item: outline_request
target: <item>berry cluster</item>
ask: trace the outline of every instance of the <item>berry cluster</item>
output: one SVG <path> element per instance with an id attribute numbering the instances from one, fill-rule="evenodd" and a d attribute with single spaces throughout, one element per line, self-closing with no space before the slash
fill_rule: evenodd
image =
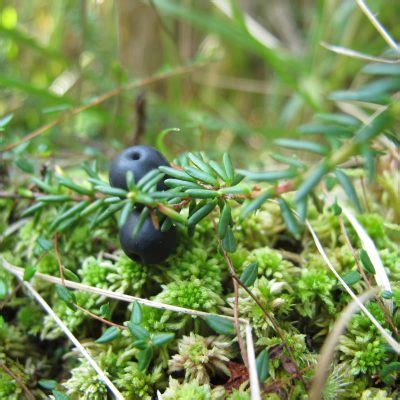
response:
<path id="1" fill-rule="evenodd" d="M 172 225 L 166 232 L 160 229 L 156 229 L 150 216 L 147 217 L 139 231 L 134 235 L 135 228 L 138 224 L 142 205 L 137 205 L 133 210 L 123 225 L 120 229 L 120 240 L 121 246 L 126 255 L 135 261 L 145 264 L 155 264 L 164 261 L 176 248 L 178 244 L 178 238 L 176 228 Z M 117 188 L 128 190 L 127 175 L 130 171 L 137 182 L 149 172 L 161 166 L 169 166 L 168 162 L 162 154 L 155 149 L 151 147 L 143 145 L 137 145 L 126 149 L 119 153 L 112 161 L 109 173 L 109 177 L 110 185 Z M 157 186 L 157 190 L 161 191 L 167 189 L 163 181 L 160 181 Z"/>

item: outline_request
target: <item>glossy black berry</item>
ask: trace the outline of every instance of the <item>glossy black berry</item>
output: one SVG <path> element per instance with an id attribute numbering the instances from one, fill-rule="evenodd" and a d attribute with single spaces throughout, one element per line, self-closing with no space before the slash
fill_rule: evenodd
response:
<path id="1" fill-rule="evenodd" d="M 109 179 L 111 186 L 127 190 L 126 175 L 128 171 L 132 171 L 136 183 L 137 182 L 150 171 L 160 166 L 168 166 L 169 164 L 162 154 L 155 149 L 151 147 L 143 145 L 136 145 L 138 146 L 133 146 L 126 149 L 121 152 L 112 160 L 109 172 Z M 158 190 L 165 190 L 164 182 L 160 182 L 157 187 Z"/>
<path id="2" fill-rule="evenodd" d="M 127 220 L 120 230 L 120 241 L 122 249 L 128 257 L 143 264 L 153 264 L 160 263 L 166 259 L 170 254 L 174 252 L 178 244 L 178 239 L 177 232 L 175 227 L 171 227 L 168 231 L 164 232 L 160 230 L 155 229 L 150 217 L 147 218 L 139 232 L 132 239 L 132 233 L 139 219 L 140 212 L 134 211 Z"/>

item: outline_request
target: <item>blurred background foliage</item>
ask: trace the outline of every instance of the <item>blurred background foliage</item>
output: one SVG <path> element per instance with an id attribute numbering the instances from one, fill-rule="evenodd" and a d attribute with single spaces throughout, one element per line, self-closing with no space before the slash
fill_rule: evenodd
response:
<path id="1" fill-rule="evenodd" d="M 238 166 L 264 167 L 267 162 L 266 155 L 276 137 L 295 137 L 298 126 L 311 120 L 314 113 L 334 111 L 336 104 L 328 98 L 331 91 L 359 86 L 369 77 L 358 72 L 366 62 L 333 53 L 322 46 L 322 42 L 350 48 L 371 55 L 379 56 L 385 44 L 353 0 L 212 0 L 208 1 L 178 0 L 60 0 L 54 1 L 32 0 L 0 0 L 0 118 L 11 113 L 15 116 L 5 132 L 1 132 L 0 146 L 18 141 L 22 137 L 59 117 L 65 111 L 84 104 L 120 85 L 208 57 L 209 61 L 187 73 L 135 90 L 126 90 L 94 107 L 63 119 L 60 123 L 30 142 L 21 145 L 15 151 L 29 151 L 34 159 L 54 158 L 63 165 L 73 165 L 84 159 L 104 156 L 107 160 L 119 149 L 137 140 L 137 124 L 144 121 L 139 116 L 145 101 L 145 126 L 140 141 L 154 145 L 158 132 L 170 127 L 179 127 L 181 132 L 168 134 L 166 141 L 172 155 L 188 150 L 206 150 L 212 155 L 228 150 L 232 153 Z M 367 3 L 393 36 L 400 37 L 400 2 L 396 0 L 374 0 Z"/>

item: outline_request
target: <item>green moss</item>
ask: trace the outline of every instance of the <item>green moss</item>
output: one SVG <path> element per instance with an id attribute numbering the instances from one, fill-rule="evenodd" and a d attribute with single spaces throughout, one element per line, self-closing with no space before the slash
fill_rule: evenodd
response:
<path id="1" fill-rule="evenodd" d="M 210 289 L 204 286 L 201 280 L 197 279 L 194 279 L 189 281 L 184 281 L 172 282 L 167 285 L 164 285 L 161 293 L 156 296 L 156 300 L 169 304 L 191 309 L 212 312 L 216 312 L 219 306 L 223 304 L 221 297 Z"/>
<path id="2" fill-rule="evenodd" d="M 217 373 L 229 376 L 230 374 L 228 367 L 226 365 L 232 355 L 230 340 L 221 336 L 219 337 L 210 336 L 206 338 L 192 333 L 188 336 L 185 336 L 178 341 L 178 351 L 169 362 L 169 372 L 175 372 L 184 371 L 186 381 L 195 380 L 201 384 L 206 384 L 210 383 L 210 378 Z"/>
<path id="3" fill-rule="evenodd" d="M 170 266 L 166 273 L 168 281 L 185 281 L 195 278 L 200 280 L 209 289 L 217 293 L 221 293 L 222 289 L 222 279 L 227 276 L 227 268 L 225 262 L 222 257 L 217 254 L 213 253 L 210 254 L 207 250 L 197 246 L 188 249 L 186 246 L 181 246 L 176 255 L 170 257 L 169 262 Z"/>
<path id="4" fill-rule="evenodd" d="M 160 387 L 161 371 L 158 367 L 151 372 L 147 371 L 140 371 L 138 368 L 136 363 L 132 362 L 128 362 L 115 382 L 125 399 L 130 400 L 150 400 L 156 387 Z"/>
<path id="5" fill-rule="evenodd" d="M 18 385 L 13 378 L 12 378 L 7 374 L 1 370 L 0 371 L 0 400 L 17 400 L 19 399 L 22 392 L 20 387 Z"/>
<path id="6" fill-rule="evenodd" d="M 170 381 L 169 386 L 165 392 L 163 393 L 162 398 L 166 400 L 212 400 L 212 393 L 211 389 L 209 385 L 202 385 L 195 381 L 180 384 L 177 380 L 171 378 Z"/>
<path id="7" fill-rule="evenodd" d="M 295 306 L 300 314 L 311 318 L 320 313 L 334 314 L 336 310 L 332 295 L 332 291 L 336 284 L 336 280 L 330 276 L 330 272 L 323 269 L 312 269 L 304 268 L 301 272 L 301 276 L 296 285 L 296 292 L 301 302 Z"/>

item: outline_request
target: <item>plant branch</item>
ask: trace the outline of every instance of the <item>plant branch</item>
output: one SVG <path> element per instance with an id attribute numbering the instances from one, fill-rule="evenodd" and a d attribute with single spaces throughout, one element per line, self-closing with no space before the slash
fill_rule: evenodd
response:
<path id="1" fill-rule="evenodd" d="M 260 308 L 265 315 L 270 321 L 274 329 L 280 338 L 283 345 L 291 358 L 294 365 L 297 371 L 298 376 L 303 384 L 304 388 L 306 388 L 306 384 L 301 374 L 293 353 L 291 349 L 286 342 L 284 335 L 277 322 L 273 316 L 264 306 L 260 301 L 253 293 L 240 279 L 235 272 L 233 264 L 227 252 L 223 249 L 223 254 L 226 262 L 229 268 L 232 279 L 244 289 L 250 296 Z"/>
<path id="2" fill-rule="evenodd" d="M 27 399 L 31 400 L 35 400 L 35 397 L 29 389 L 24 383 L 21 378 L 17 375 L 2 362 L 0 362 L 0 368 L 8 375 L 15 380 L 18 385 L 22 388 L 25 393 Z"/>

